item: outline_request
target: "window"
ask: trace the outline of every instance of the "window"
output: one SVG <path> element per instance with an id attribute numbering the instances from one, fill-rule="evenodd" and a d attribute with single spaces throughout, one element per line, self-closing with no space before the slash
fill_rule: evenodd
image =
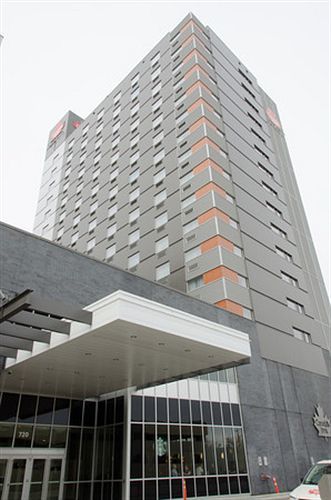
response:
<path id="1" fill-rule="evenodd" d="M 162 104 L 162 98 L 160 98 L 154 103 L 153 103 L 152 107 L 152 111 L 155 112 L 159 109 Z"/>
<path id="2" fill-rule="evenodd" d="M 74 209 L 76 210 L 81 206 L 82 202 L 82 198 L 80 198 L 75 202 Z"/>
<path id="3" fill-rule="evenodd" d="M 66 212 L 62 212 L 59 217 L 59 221 L 60 223 L 64 221 L 66 214 Z"/>
<path id="4" fill-rule="evenodd" d="M 84 149 L 86 146 L 88 142 L 88 138 L 86 136 L 86 138 L 82 140 L 81 145 L 81 149 Z"/>
<path id="5" fill-rule="evenodd" d="M 138 97 L 139 93 L 139 88 L 136 88 L 131 94 L 131 99 L 132 101 Z"/>
<path id="6" fill-rule="evenodd" d="M 159 116 L 154 119 L 152 123 L 153 129 L 155 129 L 158 125 L 162 123 L 163 119 L 163 114 L 160 114 Z"/>
<path id="7" fill-rule="evenodd" d="M 268 160 L 269 160 L 269 156 L 257 146 L 254 143 L 254 147 L 257 152 L 262 156 Z"/>
<path id="8" fill-rule="evenodd" d="M 232 196 L 225 192 L 225 199 L 228 201 L 233 204 L 234 202 L 234 198 Z"/>
<path id="9" fill-rule="evenodd" d="M 165 156 L 165 152 L 163 148 L 162 150 L 155 155 L 154 154 L 153 160 L 154 164 L 156 164 L 161 161 L 164 157 Z"/>
<path id="10" fill-rule="evenodd" d="M 294 337 L 298 339 L 307 343 L 311 343 L 311 334 L 295 327 L 292 327 L 292 329 Z"/>
<path id="11" fill-rule="evenodd" d="M 252 311 L 250 309 L 243 307 L 242 306 L 243 313 L 243 317 L 248 319 L 252 319 Z"/>
<path id="12" fill-rule="evenodd" d="M 262 185 L 264 189 L 274 196 L 278 197 L 278 195 L 277 191 L 270 187 L 269 185 L 262 181 Z"/>
<path id="13" fill-rule="evenodd" d="M 131 148 L 135 146 L 137 144 L 138 144 L 140 136 L 139 135 L 138 133 L 137 135 L 132 138 L 130 142 L 130 146 Z"/>
<path id="14" fill-rule="evenodd" d="M 93 186 L 91 191 L 91 195 L 92 197 L 96 195 L 98 192 L 99 188 L 99 184 L 97 184 Z"/>
<path id="15" fill-rule="evenodd" d="M 120 101 L 121 97 L 121 91 L 120 91 L 113 97 L 113 101 L 114 105 L 118 103 Z"/>
<path id="16" fill-rule="evenodd" d="M 289 284 L 291 284 L 293 286 L 298 287 L 298 280 L 290 275 L 282 271 L 281 272 L 281 276 L 282 280 L 283 280 Z"/>
<path id="17" fill-rule="evenodd" d="M 194 220 L 184 225 L 183 226 L 183 234 L 185 234 L 191 231 L 192 230 L 197 228 L 198 226 L 199 225 L 197 220 Z"/>
<path id="18" fill-rule="evenodd" d="M 159 67 L 153 71 L 151 75 L 151 80 L 153 81 L 159 76 L 161 72 L 161 68 Z"/>
<path id="19" fill-rule="evenodd" d="M 271 224 L 271 228 L 273 232 L 285 239 L 287 239 L 287 233 L 281 229 L 277 226 L 272 223 Z"/>
<path id="20" fill-rule="evenodd" d="M 67 191 L 68 188 L 70 183 L 68 182 L 66 182 L 63 186 L 63 192 Z"/>
<path id="21" fill-rule="evenodd" d="M 188 291 L 190 291 L 194 290 L 199 287 L 203 286 L 204 282 L 203 283 L 203 279 L 202 275 L 187 281 L 187 287 Z"/>
<path id="22" fill-rule="evenodd" d="M 134 254 L 130 256 L 129 255 L 128 262 L 128 269 L 131 269 L 139 264 L 140 260 L 140 253 L 138 252 Z"/>
<path id="23" fill-rule="evenodd" d="M 113 120 L 115 120 L 119 115 L 121 111 L 121 107 L 119 105 L 117 108 L 113 110 Z"/>
<path id="24" fill-rule="evenodd" d="M 117 169 L 115 169 L 115 170 L 111 172 L 110 177 L 110 182 L 113 182 L 117 178 L 119 170 Z"/>
<path id="25" fill-rule="evenodd" d="M 102 138 L 99 138 L 95 143 L 95 150 L 99 149 L 102 143 Z"/>
<path id="26" fill-rule="evenodd" d="M 184 256 L 185 262 L 188 262 L 193 259 L 201 255 L 201 251 L 200 246 L 198 246 L 192 249 L 185 252 Z"/>
<path id="27" fill-rule="evenodd" d="M 96 180 L 98 177 L 100 173 L 100 169 L 99 168 L 95 170 L 94 169 L 92 176 L 92 181 Z"/>
<path id="28" fill-rule="evenodd" d="M 117 211 L 117 206 L 116 204 L 114 205 L 113 206 L 109 208 L 108 213 L 108 217 L 111 217 L 115 215 Z"/>
<path id="29" fill-rule="evenodd" d="M 161 82 L 160 82 L 152 88 L 152 95 L 153 97 L 160 91 L 162 86 Z"/>
<path id="30" fill-rule="evenodd" d="M 104 108 L 100 110 L 97 114 L 97 120 L 99 120 L 103 117 L 105 109 L 104 111 Z"/>
<path id="31" fill-rule="evenodd" d="M 160 266 L 156 267 L 156 280 L 158 281 L 170 275 L 170 262 L 166 262 L 168 263 L 163 264 Z"/>
<path id="32" fill-rule="evenodd" d="M 162 202 L 166 200 L 167 196 L 166 189 L 164 189 L 164 190 L 160 192 L 154 196 L 154 206 L 157 206 L 161 204 Z"/>
<path id="33" fill-rule="evenodd" d="M 57 233 L 57 239 L 61 238 L 64 232 L 64 229 L 62 228 L 60 228 Z"/>
<path id="34" fill-rule="evenodd" d="M 112 128 L 112 133 L 114 134 L 119 130 L 120 126 L 120 120 L 114 124 Z"/>
<path id="35" fill-rule="evenodd" d="M 136 76 L 135 74 L 133 78 L 132 76 L 131 82 L 131 86 L 132 86 L 136 85 L 139 81 L 139 73 L 136 74 Z"/>
<path id="36" fill-rule="evenodd" d="M 257 164 L 259 169 L 262 171 L 271 178 L 273 178 L 274 177 L 272 172 L 270 171 L 263 165 L 259 162 Z"/>
<path id="37" fill-rule="evenodd" d="M 100 134 L 102 132 L 103 128 L 103 123 L 101 122 L 96 128 L 96 135 Z M 101 145 L 102 140 L 102 138 L 100 143 Z M 95 146 L 96 148 L 97 150 L 97 146 Z"/>
<path id="38" fill-rule="evenodd" d="M 133 171 L 129 176 L 129 183 L 131 184 L 136 181 L 139 177 L 139 169 L 137 169 Z"/>
<path id="39" fill-rule="evenodd" d="M 130 165 L 134 164 L 139 158 L 140 156 L 140 154 L 138 150 L 137 152 L 133 154 L 130 158 Z"/>
<path id="40" fill-rule="evenodd" d="M 112 245 L 106 249 L 106 258 L 108 259 L 112 257 L 113 257 L 116 252 L 116 244 L 114 244 Z"/>
<path id="41" fill-rule="evenodd" d="M 166 236 L 155 242 L 155 253 L 159 253 L 165 250 L 169 247 L 169 240 L 168 236 Z"/>
<path id="42" fill-rule="evenodd" d="M 115 198 L 116 194 L 117 196 L 118 190 L 118 186 L 116 186 L 112 188 L 109 192 L 109 198 L 110 200 L 114 198 Z"/>
<path id="43" fill-rule="evenodd" d="M 87 243 L 87 250 L 88 252 L 92 250 L 94 248 L 95 244 L 95 238 L 90 239 Z"/>
<path id="44" fill-rule="evenodd" d="M 165 169 L 163 169 L 161 170 L 155 174 L 154 175 L 153 179 L 154 181 L 154 185 L 155 185 L 163 181 L 166 175 L 166 173 Z"/>
<path id="45" fill-rule="evenodd" d="M 84 183 L 82 181 L 81 183 L 77 185 L 76 191 L 76 195 L 77 194 L 81 193 Z"/>
<path id="46" fill-rule="evenodd" d="M 140 236 L 140 230 L 138 229 L 128 235 L 128 241 L 129 245 L 131 245 L 135 243 L 139 240 Z"/>
<path id="47" fill-rule="evenodd" d="M 94 158 L 94 165 L 96 166 L 99 162 L 101 158 L 101 152 L 97 154 Z"/>
<path id="48" fill-rule="evenodd" d="M 73 234 L 71 238 L 71 245 L 74 245 L 77 241 L 79 237 L 79 232 L 77 232 Z"/>
<path id="49" fill-rule="evenodd" d="M 238 283 L 239 285 L 247 288 L 247 279 L 244 277 L 238 274 L 237 277 L 238 279 Z"/>
<path id="50" fill-rule="evenodd" d="M 162 130 L 160 133 L 156 135 L 153 139 L 153 144 L 154 146 L 161 142 L 164 136 L 164 132 Z"/>
<path id="51" fill-rule="evenodd" d="M 291 309 L 300 313 L 300 314 L 304 314 L 304 306 L 301 304 L 288 298 L 287 299 L 287 306 Z"/>
<path id="52" fill-rule="evenodd" d="M 138 127 L 139 123 L 140 123 L 139 118 L 137 119 L 131 124 L 130 129 L 132 131 L 133 131 Z"/>
<path id="53" fill-rule="evenodd" d="M 68 198 L 66 195 L 62 200 L 61 203 L 61 208 L 62 208 L 66 205 Z"/>
<path id="54" fill-rule="evenodd" d="M 65 178 L 68 177 L 71 171 L 71 167 L 70 167 L 66 169 L 64 176 Z"/>
<path id="55" fill-rule="evenodd" d="M 193 171 L 188 172 L 187 174 L 180 178 L 180 185 L 182 185 L 189 181 L 190 180 L 194 177 L 194 175 Z"/>
<path id="56" fill-rule="evenodd" d="M 158 62 L 160 58 L 160 52 L 156 53 L 151 59 L 151 66 L 152 66 Z"/>
<path id="57" fill-rule="evenodd" d="M 78 177 L 80 180 L 81 176 L 82 178 L 85 172 L 85 168 L 84 167 L 82 168 L 78 171 Z"/>
<path id="58" fill-rule="evenodd" d="M 113 150 L 117 145 L 118 145 L 120 141 L 120 137 L 119 136 L 117 137 L 112 141 L 111 146 Z"/>
<path id="59" fill-rule="evenodd" d="M 80 163 L 81 165 L 84 161 L 87 155 L 87 154 L 86 150 L 85 153 L 84 151 L 80 157 Z"/>
<path id="60" fill-rule="evenodd" d="M 292 255 L 287 252 L 279 247 L 276 246 L 275 249 L 276 249 L 276 253 L 284 259 L 288 261 L 289 262 L 293 262 L 293 258 Z"/>
<path id="61" fill-rule="evenodd" d="M 82 134 L 83 136 L 87 134 L 89 128 L 89 124 L 87 124 L 87 126 L 86 124 L 82 130 Z"/>
<path id="62" fill-rule="evenodd" d="M 129 223 L 133 223 L 135 221 L 139 218 L 140 212 L 139 208 L 136 209 L 129 213 Z"/>
<path id="63" fill-rule="evenodd" d="M 90 214 L 94 213 L 96 210 L 98 206 L 98 202 L 96 200 L 92 205 L 91 203 L 90 210 Z"/>
<path id="64" fill-rule="evenodd" d="M 242 256 L 242 249 L 239 247 L 235 245 L 233 245 L 233 252 L 235 255 Z"/>
<path id="65" fill-rule="evenodd" d="M 90 232 L 94 230 L 96 228 L 97 224 L 97 219 L 92 219 L 94 220 L 90 221 L 88 228 L 89 233 Z"/>
<path id="66" fill-rule="evenodd" d="M 183 200 L 182 199 L 181 205 L 182 209 L 186 208 L 188 206 L 196 200 L 196 198 L 195 194 L 189 196 Z"/>
<path id="67" fill-rule="evenodd" d="M 190 149 L 178 156 L 178 161 L 181 162 L 182 162 L 191 156 L 192 152 L 191 149 Z"/>
<path id="68" fill-rule="evenodd" d="M 71 152 L 67 155 L 67 159 L 66 160 L 68 164 L 71 160 L 73 156 L 73 152 Z"/>
<path id="69" fill-rule="evenodd" d="M 168 217 L 167 212 L 163 212 L 163 213 L 156 217 L 155 220 L 155 227 L 156 229 L 164 225 L 168 222 Z"/>
<path id="70" fill-rule="evenodd" d="M 137 103 L 131 110 L 130 115 L 131 113 L 131 117 L 135 115 L 138 112 L 139 108 L 139 103 Z"/>
<path id="71" fill-rule="evenodd" d="M 114 154 L 111 158 L 111 165 L 115 164 L 119 157 L 119 153 L 118 152 Z"/>
<path id="72" fill-rule="evenodd" d="M 116 233 L 117 225 L 116 223 L 114 224 L 109 227 L 108 226 L 107 233 L 107 238 L 109 238 L 113 236 Z"/>
<path id="73" fill-rule="evenodd" d="M 137 200 L 139 196 L 140 192 L 140 188 L 139 187 L 135 189 L 135 190 L 130 193 L 129 194 L 129 202 L 131 203 Z"/>
<path id="74" fill-rule="evenodd" d="M 270 203 L 266 201 L 266 205 L 269 210 L 279 217 L 282 218 L 283 216 L 282 212 Z"/>
<path id="75" fill-rule="evenodd" d="M 75 227 L 79 224 L 80 220 L 80 216 L 81 218 L 80 214 L 79 214 L 75 216 L 73 220 L 73 227 Z"/>

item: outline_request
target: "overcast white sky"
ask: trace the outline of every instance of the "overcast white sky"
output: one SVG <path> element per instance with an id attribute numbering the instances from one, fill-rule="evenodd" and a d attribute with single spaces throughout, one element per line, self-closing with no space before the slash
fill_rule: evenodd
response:
<path id="1" fill-rule="evenodd" d="M 253 73 L 263 88 L 277 103 L 306 212 L 325 280 L 330 290 L 330 234 L 329 107 L 329 3 L 314 0 L 310 2 L 255 2 L 251 1 L 187 2 L 67 2 L 18 2 L 12 1 L 2 2 L 1 32 L 5 37 L 1 47 L 2 73 L 2 188 L 1 220 L 32 232 L 48 132 L 69 108 L 84 118 L 108 94 L 163 36 L 191 10 L 205 24 L 210 26 Z"/>

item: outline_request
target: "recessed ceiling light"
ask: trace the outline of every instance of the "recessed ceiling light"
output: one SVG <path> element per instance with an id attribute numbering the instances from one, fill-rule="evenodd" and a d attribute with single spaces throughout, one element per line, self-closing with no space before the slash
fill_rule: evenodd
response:
<path id="1" fill-rule="evenodd" d="M 78 371 L 74 371 L 75 376 L 76 375 L 79 375 L 81 373 Z"/>
<path id="2" fill-rule="evenodd" d="M 131 335 L 130 338 L 135 339 L 137 338 L 137 335 Z"/>
<path id="3" fill-rule="evenodd" d="M 113 358 L 113 361 L 119 361 L 119 358 Z"/>
<path id="4" fill-rule="evenodd" d="M 166 371 L 168 370 L 168 368 L 164 368 L 161 370 Z"/>
<path id="5" fill-rule="evenodd" d="M 139 367 L 143 367 L 145 365 L 143 363 L 139 363 L 138 365 Z"/>
<path id="6" fill-rule="evenodd" d="M 161 342 L 159 342 L 158 345 L 161 346 L 165 346 L 165 343 Z"/>
<path id="7" fill-rule="evenodd" d="M 100 379 L 105 379 L 106 377 L 102 375 L 102 376 L 97 377 Z"/>
<path id="8" fill-rule="evenodd" d="M 214 355 L 208 355 L 208 358 L 214 358 Z"/>
<path id="9" fill-rule="evenodd" d="M 184 352 L 191 352 L 191 349 L 185 349 Z"/>

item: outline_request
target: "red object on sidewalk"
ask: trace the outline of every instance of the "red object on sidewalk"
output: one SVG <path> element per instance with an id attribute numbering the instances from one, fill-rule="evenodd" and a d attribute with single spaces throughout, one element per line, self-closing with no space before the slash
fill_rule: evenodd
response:
<path id="1" fill-rule="evenodd" d="M 274 487 L 275 493 L 280 493 L 280 492 L 276 478 L 276 477 L 273 476 L 272 479 Z"/>
<path id="2" fill-rule="evenodd" d="M 183 479 L 183 500 L 187 500 L 187 492 L 186 483 L 185 479 Z"/>

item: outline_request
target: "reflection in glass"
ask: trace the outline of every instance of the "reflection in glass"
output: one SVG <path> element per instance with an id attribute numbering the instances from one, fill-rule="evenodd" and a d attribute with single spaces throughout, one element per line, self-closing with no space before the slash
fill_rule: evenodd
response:
<path id="1" fill-rule="evenodd" d="M 62 464 L 62 460 L 60 459 L 52 459 L 50 464 L 49 481 L 52 482 L 56 482 L 60 481 Z"/>
<path id="2" fill-rule="evenodd" d="M 182 435 L 182 442 L 183 464 L 183 471 L 185 476 L 189 476 L 193 475 L 193 463 L 192 446 L 191 427 L 187 426 L 181 427 Z"/>
<path id="3" fill-rule="evenodd" d="M 112 477 L 112 465 L 113 443 L 113 428 L 108 426 L 105 430 L 104 457 L 104 462 L 103 479 L 111 479 Z"/>
<path id="4" fill-rule="evenodd" d="M 32 435 L 32 431 L 33 427 L 29 425 L 17 425 L 16 429 L 15 442 L 14 446 L 17 447 L 30 447 L 31 445 Z"/>
<path id="5" fill-rule="evenodd" d="M 66 480 L 73 481 L 77 480 L 78 467 L 79 451 L 80 439 L 81 429 L 71 428 L 69 431 L 68 446 L 66 464 Z"/>
<path id="6" fill-rule="evenodd" d="M 34 423 L 36 408 L 37 398 L 36 396 L 22 395 L 21 398 L 18 417 L 18 421 L 28 423 Z"/>
<path id="7" fill-rule="evenodd" d="M 224 444 L 223 429 L 220 427 L 214 427 L 215 441 L 216 453 L 217 461 L 218 473 L 219 475 L 226 474 L 226 468 L 225 449 Z"/>
<path id="8" fill-rule="evenodd" d="M 51 424 L 52 422 L 53 410 L 54 400 L 53 398 L 45 397 L 39 397 L 37 412 L 37 417 L 36 419 L 37 423 Z"/>
<path id="9" fill-rule="evenodd" d="M 0 412 L 0 421 L 8 421 L 8 422 L 17 420 L 16 419 L 17 411 L 18 408 L 19 396 L 18 394 L 4 393 L 3 394 L 1 399 Z"/>
<path id="10" fill-rule="evenodd" d="M 155 431 L 155 425 L 145 425 L 145 477 L 156 477 L 156 467 L 155 438 L 156 440 Z"/>
<path id="11" fill-rule="evenodd" d="M 204 456 L 202 438 L 202 431 L 201 427 L 193 427 L 193 434 L 194 452 L 195 474 L 196 476 L 200 476 L 205 474 Z"/>
<path id="12" fill-rule="evenodd" d="M 181 466 L 182 464 L 180 446 L 180 433 L 179 426 L 171 425 L 170 428 L 170 472 L 172 477 L 182 476 L 182 470 Z"/>
<path id="13" fill-rule="evenodd" d="M 29 500 L 41 500 L 42 488 L 42 483 L 37 483 L 35 484 L 31 484 L 29 495 Z"/>
<path id="14" fill-rule="evenodd" d="M 138 424 L 133 424 L 131 427 L 131 478 L 142 478 L 142 426 Z"/>
<path id="15" fill-rule="evenodd" d="M 14 424 L 0 424 L 0 447 L 7 447 L 12 445 L 12 442 L 14 430 Z"/>
<path id="16" fill-rule="evenodd" d="M 234 436 L 236 448 L 238 465 L 238 469 L 240 473 L 244 473 L 247 471 L 246 464 L 244 446 L 242 430 L 240 429 L 234 429 Z"/>
<path id="17" fill-rule="evenodd" d="M 33 445 L 35 447 L 48 447 L 49 445 L 51 427 L 43 427 L 39 426 L 35 428 L 34 440 Z"/>
<path id="18" fill-rule="evenodd" d="M 157 427 L 157 449 L 158 471 L 158 477 L 165 477 L 169 476 L 169 461 L 168 456 L 169 448 L 168 443 L 167 426 L 159 425 Z"/>
<path id="19" fill-rule="evenodd" d="M 26 460 L 24 459 L 14 459 L 13 463 L 12 468 L 10 483 L 22 483 L 24 478 L 25 468 L 26 464 Z"/>
<path id="20" fill-rule="evenodd" d="M 207 474 L 213 475 L 216 474 L 216 468 L 214 450 L 213 428 L 211 427 L 204 427 L 203 434 L 204 432 L 204 438 L 205 448 L 206 458 Z"/>
<path id="21" fill-rule="evenodd" d="M 22 484 L 18 484 L 16 485 L 11 485 L 9 489 L 9 493 L 8 500 L 21 500 L 21 495 L 23 486 Z"/>
<path id="22" fill-rule="evenodd" d="M 66 445 L 67 429 L 63 427 L 53 427 L 52 431 L 51 446 L 53 448 L 64 448 Z"/>
<path id="23" fill-rule="evenodd" d="M 236 464 L 234 446 L 233 436 L 232 429 L 230 428 L 225 428 L 224 430 L 226 445 L 227 460 L 228 464 L 228 469 L 230 474 L 236 473 Z"/>
<path id="24" fill-rule="evenodd" d="M 80 480 L 91 480 L 92 470 L 93 443 L 94 437 L 94 429 L 83 429 L 81 448 L 80 465 Z"/>
<path id="25" fill-rule="evenodd" d="M 42 482 L 43 480 L 45 461 L 44 459 L 34 459 L 33 463 L 31 479 L 32 482 Z"/>
<path id="26" fill-rule="evenodd" d="M 155 420 L 155 398 L 146 396 L 144 399 L 144 409 L 145 421 L 148 422 L 154 422 Z"/>
<path id="27" fill-rule="evenodd" d="M 50 483 L 48 487 L 47 500 L 58 500 L 59 492 L 59 483 Z"/>
<path id="28" fill-rule="evenodd" d="M 69 417 L 69 414 L 70 400 L 64 399 L 56 399 L 55 403 L 54 416 L 54 421 L 53 421 L 55 425 L 67 425 Z"/>
<path id="29" fill-rule="evenodd" d="M 169 419 L 170 423 L 175 423 L 179 422 L 179 413 L 178 400 L 176 399 L 169 399 Z"/>

